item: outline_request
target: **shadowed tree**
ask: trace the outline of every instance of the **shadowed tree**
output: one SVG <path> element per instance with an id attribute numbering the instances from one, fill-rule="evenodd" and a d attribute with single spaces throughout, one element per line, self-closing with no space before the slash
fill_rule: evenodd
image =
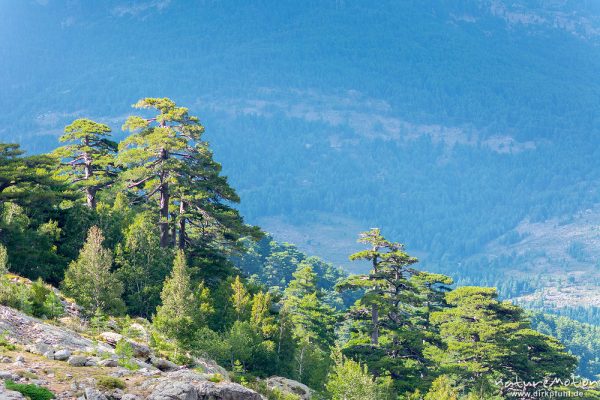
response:
<path id="1" fill-rule="evenodd" d="M 181 249 L 189 247 L 204 247 L 210 243 L 214 246 L 224 249 L 231 247 L 242 237 L 247 236 L 258 239 L 262 236 L 258 228 L 245 225 L 239 212 L 228 204 L 240 202 L 239 197 L 233 188 L 229 186 L 227 178 L 220 175 L 222 166 L 213 159 L 213 155 L 207 142 L 195 142 L 194 148 L 188 148 L 185 162 L 177 172 L 177 185 L 174 189 L 172 195 L 173 208 L 177 214 L 177 246 Z"/>
<path id="2" fill-rule="evenodd" d="M 64 195 L 61 184 L 53 179 L 51 171 L 55 168 L 55 162 L 52 158 L 45 155 L 23 156 L 24 152 L 18 144 L 0 143 L 0 203 L 10 201 L 23 206 L 31 206 L 37 209 L 44 209 L 52 205 L 58 197 Z"/>

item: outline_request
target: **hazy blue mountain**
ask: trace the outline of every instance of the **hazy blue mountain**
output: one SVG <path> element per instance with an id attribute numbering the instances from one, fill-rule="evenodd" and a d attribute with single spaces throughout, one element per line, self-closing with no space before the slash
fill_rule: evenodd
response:
<path id="1" fill-rule="evenodd" d="M 169 96 L 202 117 L 215 153 L 242 198 L 241 210 L 250 222 L 261 224 L 279 240 L 295 241 L 302 249 L 352 268 L 345 260 L 359 230 L 379 225 L 388 237 L 404 242 L 430 268 L 456 275 L 461 283 L 498 284 L 503 294 L 537 306 L 578 305 L 598 306 L 600 239 L 599 170 L 600 140 L 600 3 L 589 1 L 379 1 L 250 1 L 112 1 L 0 0 L 0 140 L 18 141 L 34 153 L 52 148 L 64 124 L 82 115 L 110 123 L 118 131 L 133 102 L 144 96 Z"/>

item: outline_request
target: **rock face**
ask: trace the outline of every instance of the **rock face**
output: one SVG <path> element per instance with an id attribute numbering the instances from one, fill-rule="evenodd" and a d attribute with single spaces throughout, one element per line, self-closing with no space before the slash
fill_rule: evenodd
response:
<path id="1" fill-rule="evenodd" d="M 227 380 L 231 379 L 228 373 L 224 368 L 217 364 L 212 360 L 207 359 L 203 358 L 194 358 L 193 362 L 193 366 L 201 369 L 203 373 L 210 374 L 219 374 L 223 376 Z"/>
<path id="2" fill-rule="evenodd" d="M 88 400 L 108 400 L 108 399 L 104 394 L 97 390 L 92 388 L 86 388 L 84 392 L 85 394 L 85 399 Z"/>
<path id="3" fill-rule="evenodd" d="M 172 362 L 162 358 L 154 357 L 154 356 L 150 358 L 150 364 L 162 371 L 172 371 L 178 369 L 178 365 Z"/>
<path id="4" fill-rule="evenodd" d="M 0 332 L 7 331 L 10 340 L 26 351 L 21 354 L 19 349 L 9 356 L 5 356 L 6 362 L 0 363 L 0 400 L 25 400 L 24 396 L 17 392 L 7 390 L 2 380 L 10 379 L 20 383 L 33 383 L 54 391 L 57 399 L 107 400 L 264 400 L 261 395 L 241 385 L 230 382 L 228 372 L 212 360 L 198 358 L 193 363 L 202 373 L 191 370 L 154 355 L 149 347 L 126 338 L 115 332 L 105 332 L 102 336 L 103 343 L 96 343 L 67 326 L 49 324 L 8 307 L 0 306 Z M 140 369 L 134 371 L 118 367 L 117 356 L 113 348 L 121 340 L 125 340 L 132 345 L 135 354 L 129 361 L 138 365 Z M 98 372 L 115 378 L 120 377 L 124 388 L 103 389 L 94 378 Z M 216 374 L 222 375 L 224 381 L 216 383 L 208 380 Z M 61 380 L 57 380 L 54 370 L 58 365 L 63 372 Z M 25 368 L 32 372 L 29 376 L 16 373 Z M 69 389 L 65 387 L 65 377 L 70 385 Z"/>
<path id="5" fill-rule="evenodd" d="M 152 392 L 147 400 L 262 400 L 262 396 L 257 393 L 238 384 L 230 382 L 224 382 L 216 383 L 206 380 L 207 376 L 203 374 L 199 374 L 189 370 L 181 370 L 163 374 L 163 376 L 150 383 L 152 387 Z"/>
<path id="6" fill-rule="evenodd" d="M 73 331 L 53 325 L 44 323 L 37 319 L 26 315 L 14 309 L 0 305 L 0 332 L 7 332 L 7 336 L 14 340 L 15 342 L 25 346 L 33 353 L 42 355 L 54 348 L 67 350 L 71 352 L 78 351 L 90 352 L 94 350 L 108 352 L 114 352 L 111 348 L 103 344 L 97 344 Z"/>
<path id="7" fill-rule="evenodd" d="M 272 389 L 276 389 L 282 392 L 294 394 L 300 397 L 301 400 L 307 400 L 311 399 L 312 395 L 312 390 L 307 386 L 297 381 L 282 377 L 275 376 L 267 379 L 266 382 L 268 388 Z"/>

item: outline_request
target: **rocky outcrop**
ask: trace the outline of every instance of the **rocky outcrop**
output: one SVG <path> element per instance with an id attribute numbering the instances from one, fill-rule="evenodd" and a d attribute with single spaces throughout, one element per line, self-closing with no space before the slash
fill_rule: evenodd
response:
<path id="1" fill-rule="evenodd" d="M 270 389 L 275 389 L 280 391 L 284 393 L 288 393 L 293 394 L 297 396 L 302 400 L 310 400 L 312 396 L 312 390 L 307 386 L 301 383 L 294 380 L 282 377 L 274 376 L 266 380 L 267 387 Z"/>
<path id="2" fill-rule="evenodd" d="M 68 358 L 67 363 L 73 366 L 77 367 L 81 367 L 86 366 L 88 359 L 86 356 L 75 355 Z"/>
<path id="3" fill-rule="evenodd" d="M 194 358 L 192 364 L 193 367 L 198 369 L 202 371 L 203 373 L 208 374 L 218 374 L 222 376 L 227 380 L 231 380 L 228 371 L 224 368 L 216 363 L 212 360 L 204 358 Z"/>
<path id="4" fill-rule="evenodd" d="M 162 371 L 172 371 L 178 369 L 179 367 L 178 365 L 172 362 L 165 359 L 154 356 L 150 358 L 150 364 Z"/>
<path id="5" fill-rule="evenodd" d="M 113 352 L 111 347 L 101 343 L 97 344 L 73 331 L 53 325 L 42 322 L 35 318 L 26 315 L 14 309 L 0 305 L 0 332 L 7 332 L 7 336 L 14 342 L 25 346 L 27 350 L 33 353 L 42 355 L 50 351 L 56 352 L 60 350 L 67 350 L 71 352 Z"/>
<path id="6" fill-rule="evenodd" d="M 146 384 L 152 390 L 148 400 L 263 400 L 261 395 L 236 383 L 228 382 L 222 382 L 216 383 L 207 380 L 206 374 L 201 374 L 188 370 L 182 370 L 162 374 L 164 375 Z"/>
<path id="7" fill-rule="evenodd" d="M 84 392 L 85 398 L 87 400 L 108 400 L 107 396 L 106 396 L 101 392 L 99 390 L 92 388 L 86 388 Z"/>
<path id="8" fill-rule="evenodd" d="M 71 352 L 69 350 L 63 349 L 55 352 L 54 351 L 53 358 L 56 360 L 63 361 L 67 360 L 71 356 Z"/>
<path id="9" fill-rule="evenodd" d="M 228 372 L 213 361 L 201 358 L 193 359 L 194 371 L 157 356 L 145 345 L 131 340 L 115 332 L 106 332 L 101 335 L 103 343 L 96 343 L 69 327 L 47 323 L 7 307 L 0 306 L 0 332 L 6 331 L 8 339 L 18 345 L 18 349 L 0 358 L 0 400 L 21 400 L 26 398 L 19 393 L 7 390 L 2 382 L 9 379 L 21 383 L 41 385 L 53 391 L 57 399 L 108 400 L 263 400 L 261 395 L 241 385 L 230 382 Z M 132 370 L 120 367 L 114 348 L 121 339 L 132 345 L 135 356 L 127 361 L 137 365 L 140 369 Z M 99 384 L 101 377 L 119 379 L 123 387 L 108 388 Z M 54 371 L 57 367 L 61 372 L 61 378 L 57 378 Z M 216 374 L 220 375 L 218 383 L 212 381 Z"/>
<path id="10" fill-rule="evenodd" d="M 196 386 L 198 391 L 199 399 L 200 400 L 263 400 L 263 397 L 259 394 L 239 384 L 230 382 L 223 382 L 217 383 L 206 381 Z"/>

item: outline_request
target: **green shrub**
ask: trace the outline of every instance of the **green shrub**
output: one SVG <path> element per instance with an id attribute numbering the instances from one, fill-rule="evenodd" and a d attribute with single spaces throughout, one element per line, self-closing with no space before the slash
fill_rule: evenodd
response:
<path id="1" fill-rule="evenodd" d="M 93 316 L 90 319 L 89 325 L 91 330 L 93 334 L 98 335 L 99 333 L 108 329 L 108 317 L 99 309 L 97 309 Z"/>
<path id="2" fill-rule="evenodd" d="M 224 378 L 221 374 L 217 373 L 216 373 L 209 378 L 208 379 L 210 382 L 217 383 L 221 382 L 225 379 Z"/>
<path id="3" fill-rule="evenodd" d="M 54 318 L 63 314 L 64 310 L 61 302 L 57 295 L 40 279 L 34 282 L 30 285 L 20 281 L 13 282 L 6 276 L 0 275 L 0 304 L 17 309 L 25 313 L 40 318 Z"/>
<path id="4" fill-rule="evenodd" d="M 16 346 L 7 340 L 8 333 L 9 332 L 5 331 L 0 335 L 0 349 L 9 351 L 12 350 L 16 350 Z"/>
<path id="5" fill-rule="evenodd" d="M 100 376 L 96 378 L 97 387 L 101 389 L 107 390 L 118 389 L 125 389 L 126 385 L 124 381 L 118 378 L 109 376 Z"/>
<path id="6" fill-rule="evenodd" d="M 0 275 L 4 275 L 4 274 L 8 273 L 8 256 L 6 247 L 4 245 L 0 244 Z"/>
<path id="7" fill-rule="evenodd" d="M 55 318 L 63 314 L 64 310 L 59 298 L 40 278 L 31 284 L 30 293 L 31 310 L 33 315 L 40 318 Z"/>
<path id="8" fill-rule="evenodd" d="M 254 381 L 243 385 L 253 390 L 267 398 L 267 400 L 301 400 L 300 396 L 292 393 L 287 393 L 275 388 L 272 389 L 267 386 L 266 382 L 262 381 Z"/>
<path id="9" fill-rule="evenodd" d="M 136 370 L 140 368 L 136 363 L 132 361 L 133 355 L 134 353 L 132 345 L 123 339 L 118 341 L 115 348 L 115 352 L 119 357 L 118 364 L 121 366 L 130 370 Z"/>
<path id="10" fill-rule="evenodd" d="M 56 398 L 53 393 L 47 389 L 33 384 L 18 384 L 10 380 L 5 381 L 5 385 L 8 390 L 16 391 L 22 394 L 31 400 L 48 400 Z"/>
<path id="11" fill-rule="evenodd" d="M 0 304 L 17 309 L 27 314 L 31 314 L 31 290 L 28 286 L 20 282 L 11 282 L 7 276 L 0 276 Z"/>

